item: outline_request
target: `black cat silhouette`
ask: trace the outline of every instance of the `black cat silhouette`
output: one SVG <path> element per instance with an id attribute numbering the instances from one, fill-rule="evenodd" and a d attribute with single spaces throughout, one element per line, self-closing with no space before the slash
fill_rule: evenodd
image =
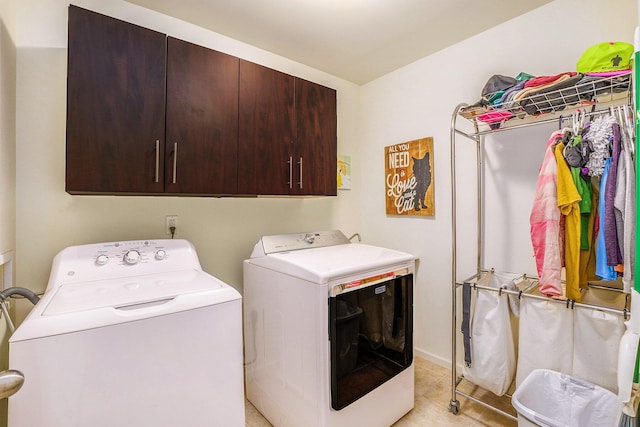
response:
<path id="1" fill-rule="evenodd" d="M 432 181 L 430 162 L 430 153 L 428 152 L 420 159 L 413 158 L 413 164 L 412 168 L 414 176 L 416 179 L 416 197 L 414 209 L 419 212 L 421 209 L 427 209 L 428 207 L 425 202 L 426 193 Z"/>

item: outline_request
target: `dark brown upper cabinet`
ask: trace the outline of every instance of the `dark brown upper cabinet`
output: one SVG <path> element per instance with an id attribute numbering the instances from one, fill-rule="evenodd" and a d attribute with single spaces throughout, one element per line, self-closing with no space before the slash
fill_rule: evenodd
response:
<path id="1" fill-rule="evenodd" d="M 214 195 L 233 194 L 237 193 L 238 151 L 238 58 L 170 37 L 167 46 L 167 100 L 166 109 L 165 188 L 168 193 Z"/>
<path id="2" fill-rule="evenodd" d="M 258 195 L 290 195 L 291 147 L 293 143 L 295 128 L 294 103 L 294 77 L 245 60 L 240 60 L 239 125 L 238 190 L 239 194 Z"/>
<path id="3" fill-rule="evenodd" d="M 71 194 L 230 195 L 336 195 L 336 94 L 335 90 L 138 26 L 71 5 L 69 11 L 66 177 L 66 191 Z"/>
<path id="4" fill-rule="evenodd" d="M 69 9 L 68 42 L 66 181 L 66 191 L 70 193 L 159 193 L 164 192 L 164 174 L 165 90 L 166 35 L 80 8 L 72 5 Z"/>
<path id="5" fill-rule="evenodd" d="M 239 167 L 238 190 L 240 194 L 274 195 L 336 195 L 337 122 L 336 111 L 336 91 L 241 59 L 240 64 Z"/>
<path id="6" fill-rule="evenodd" d="M 299 78 L 295 78 L 295 107 L 297 128 L 293 146 L 293 160 L 297 174 L 293 180 L 292 194 L 301 195 L 314 195 L 335 196 L 337 192 L 337 130 L 336 91 L 332 89 Z"/>

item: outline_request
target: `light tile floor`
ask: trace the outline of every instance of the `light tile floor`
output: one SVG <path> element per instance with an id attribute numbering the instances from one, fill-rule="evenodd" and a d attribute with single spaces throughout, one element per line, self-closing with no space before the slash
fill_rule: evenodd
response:
<path id="1" fill-rule="evenodd" d="M 449 411 L 449 403 L 451 399 L 451 370 L 420 358 L 415 358 L 415 408 L 392 426 L 395 427 L 441 427 L 454 426 L 477 427 L 517 427 L 517 422 L 512 420 L 463 397 L 458 397 L 460 410 L 456 416 Z M 498 397 L 489 392 L 467 382 L 463 382 L 458 389 L 515 416 L 516 413 L 511 404 L 508 396 Z M 246 401 L 246 427 L 268 427 L 272 425 L 253 407 L 250 402 Z"/>

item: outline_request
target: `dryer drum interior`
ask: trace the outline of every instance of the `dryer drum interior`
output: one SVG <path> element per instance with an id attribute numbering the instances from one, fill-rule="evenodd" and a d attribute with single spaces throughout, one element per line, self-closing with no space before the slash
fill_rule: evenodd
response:
<path id="1" fill-rule="evenodd" d="M 331 354 L 331 403 L 333 409 L 340 410 L 370 392 L 410 366 L 413 359 L 413 332 L 413 273 L 341 293 L 329 299 L 329 326 Z"/>

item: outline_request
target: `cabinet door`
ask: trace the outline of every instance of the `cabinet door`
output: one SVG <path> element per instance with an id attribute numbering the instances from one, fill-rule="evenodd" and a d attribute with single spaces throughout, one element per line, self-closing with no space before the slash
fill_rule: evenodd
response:
<path id="1" fill-rule="evenodd" d="M 93 12 L 74 6 L 69 6 L 68 43 L 67 130 L 66 163 L 66 191 L 70 193 L 154 193 L 164 191 L 163 161 L 164 130 L 166 38 L 163 34 Z"/>
<path id="2" fill-rule="evenodd" d="M 240 59 L 239 122 L 238 189 L 238 194 L 279 195 L 288 195 L 292 189 L 293 159 L 290 151 L 292 146 L 294 126 L 293 106 L 294 102 L 294 78 L 289 75 Z"/>
<path id="3" fill-rule="evenodd" d="M 166 193 L 212 194 L 234 194 L 237 190 L 238 112 L 238 58 L 177 39 L 169 37 L 167 51 L 166 159 Z"/>
<path id="4" fill-rule="evenodd" d="M 337 130 L 336 91 L 331 89 L 296 77 L 295 84 L 295 96 L 297 131 L 294 141 L 294 158 L 296 169 L 292 194 L 305 195 L 323 195 L 328 196 L 337 194 Z"/>

